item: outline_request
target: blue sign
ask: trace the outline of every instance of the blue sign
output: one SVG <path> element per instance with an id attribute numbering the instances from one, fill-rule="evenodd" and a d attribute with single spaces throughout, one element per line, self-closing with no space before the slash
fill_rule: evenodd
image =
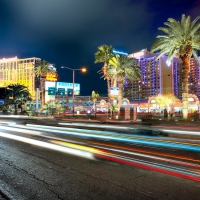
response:
<path id="1" fill-rule="evenodd" d="M 57 91 L 57 95 L 60 96 L 65 96 L 65 88 L 58 88 Z"/>
<path id="2" fill-rule="evenodd" d="M 49 87 L 48 90 L 48 95 L 55 95 L 56 93 L 56 88 L 54 87 Z"/>

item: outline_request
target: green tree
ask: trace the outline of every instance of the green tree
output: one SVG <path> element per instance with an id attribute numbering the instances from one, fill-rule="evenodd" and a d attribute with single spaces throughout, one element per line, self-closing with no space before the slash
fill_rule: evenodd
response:
<path id="1" fill-rule="evenodd" d="M 40 86 L 42 93 L 42 108 L 44 108 L 45 102 L 45 85 L 46 75 L 49 74 L 57 74 L 55 70 L 55 68 L 51 68 L 50 66 L 54 66 L 52 64 L 44 60 L 42 60 L 36 63 L 35 71 L 35 75 L 38 79 L 39 77 L 40 82 Z"/>
<path id="2" fill-rule="evenodd" d="M 183 118 L 186 119 L 188 118 L 188 79 L 189 65 L 190 59 L 192 55 L 197 59 L 197 50 L 200 50 L 200 23 L 197 23 L 198 19 L 199 21 L 200 16 L 196 17 L 192 22 L 190 16 L 187 17 L 183 14 L 180 22 L 172 18 L 169 18 L 167 22 L 163 23 L 168 27 L 160 27 L 157 29 L 162 31 L 167 35 L 158 35 L 157 38 L 158 38 L 153 44 L 151 48 L 151 52 L 155 52 L 159 50 L 160 50 L 159 55 L 158 53 L 157 59 L 158 59 L 164 54 L 168 54 L 168 61 L 172 61 L 173 56 L 178 55 L 180 59 L 182 62 L 182 76 L 183 80 L 182 85 L 182 92 L 183 114 Z"/>
<path id="3" fill-rule="evenodd" d="M 96 101 L 97 101 L 99 97 L 99 93 L 96 91 L 92 91 L 92 95 L 91 96 L 94 103 L 94 116 L 96 119 Z"/>
<path id="4" fill-rule="evenodd" d="M 123 92 L 124 82 L 126 77 L 131 81 L 138 80 L 141 76 L 140 69 L 136 60 L 127 56 L 121 56 L 117 55 L 115 56 L 109 60 L 109 64 L 108 71 L 105 77 L 114 78 L 114 80 L 118 86 L 119 87 L 118 104 L 119 108 L 122 104 L 123 96 Z"/>
<path id="5" fill-rule="evenodd" d="M 110 105 L 109 109 L 111 113 L 109 114 L 111 114 L 111 118 L 115 117 L 114 116 L 114 112 L 116 111 L 119 111 L 119 109 L 117 105 L 113 104 L 111 105 Z"/>
<path id="6" fill-rule="evenodd" d="M 99 73 L 103 73 L 103 76 L 102 77 L 107 80 L 107 87 L 108 97 L 110 100 L 110 81 L 111 81 L 109 77 L 106 77 L 108 65 L 109 59 L 110 59 L 114 56 L 113 52 L 113 48 L 112 45 L 103 45 L 98 47 L 98 51 L 95 54 L 95 63 L 99 63 L 103 62 L 104 64 L 104 65 L 100 71 L 97 72 Z"/>
<path id="7" fill-rule="evenodd" d="M 21 112 L 23 112 L 24 107 L 26 103 L 26 102 L 31 101 L 32 101 L 32 98 L 30 92 L 28 90 L 24 90 L 23 94 L 22 92 L 20 96 L 19 94 L 19 104 L 21 107 Z"/>
<path id="8" fill-rule="evenodd" d="M 156 96 L 155 97 L 156 104 L 158 104 L 161 109 L 162 106 L 163 108 L 164 106 L 169 114 L 169 109 L 172 104 L 180 102 L 180 100 L 172 94 L 168 94 L 162 95 L 163 94 L 159 94 Z"/>
<path id="9" fill-rule="evenodd" d="M 13 104 L 15 108 L 15 112 L 13 113 L 17 114 L 18 106 L 19 105 L 23 106 L 27 101 L 31 100 L 31 95 L 27 87 L 23 85 L 19 84 L 10 84 L 12 85 L 8 85 L 7 88 L 8 93 L 7 96 L 8 99 L 12 99 L 11 102 L 11 104 Z"/>

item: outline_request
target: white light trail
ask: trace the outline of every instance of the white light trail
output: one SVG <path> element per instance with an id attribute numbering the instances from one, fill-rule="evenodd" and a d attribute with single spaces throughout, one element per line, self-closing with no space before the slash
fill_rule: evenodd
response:
<path id="1" fill-rule="evenodd" d="M 0 132 L 0 137 L 2 137 L 18 141 L 30 144 L 37 146 L 38 146 L 49 149 L 54 150 L 61 152 L 68 153 L 66 154 L 71 154 L 77 156 L 83 157 L 89 159 L 94 159 L 92 153 L 87 152 L 79 150 L 69 148 L 53 144 L 45 142 L 32 139 L 23 137 L 21 136 L 14 135 L 6 133 Z"/>
<path id="2" fill-rule="evenodd" d="M 164 129 L 161 131 L 174 133 L 183 134 L 192 135 L 196 135 L 200 136 L 200 132 L 190 131 L 184 131 L 172 130 L 168 129 L 166 130 Z"/>
<path id="3" fill-rule="evenodd" d="M 3 126 L 0 126 L 1 131 L 3 128 L 3 130 L 7 130 L 17 132 L 29 134 L 39 135 L 43 133 L 42 132 L 29 130 L 20 128 L 16 128 Z"/>

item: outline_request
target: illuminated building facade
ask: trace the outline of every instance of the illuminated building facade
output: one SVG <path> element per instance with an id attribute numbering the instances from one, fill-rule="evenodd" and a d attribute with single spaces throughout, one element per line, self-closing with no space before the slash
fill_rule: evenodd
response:
<path id="1" fill-rule="evenodd" d="M 138 60 L 138 66 L 140 66 L 140 70 L 142 75 L 139 81 L 135 81 L 131 82 L 127 79 L 125 80 L 124 91 L 124 97 L 128 98 L 129 99 L 147 99 L 152 96 L 159 94 L 173 93 L 173 82 L 171 76 L 172 78 L 173 67 L 174 63 L 179 63 L 178 58 L 174 57 L 172 62 L 169 66 L 166 62 L 167 60 L 167 56 L 163 55 L 160 59 L 156 60 L 156 58 L 157 54 L 154 54 L 150 55 L 150 53 L 146 50 L 148 49 L 145 49 L 141 51 L 136 53 L 130 54 L 129 57 L 132 57 Z"/>
<path id="2" fill-rule="evenodd" d="M 36 58 L 34 57 L 30 58 L 20 59 L 16 57 L 12 57 L 14 58 L 6 58 L 0 59 L 0 87 L 6 87 L 11 84 L 16 84 L 18 83 L 27 86 L 34 100 L 35 96 L 35 79 L 34 70 L 36 61 L 40 60 L 40 58 Z"/>
<path id="3" fill-rule="evenodd" d="M 132 82 L 127 79 L 125 80 L 124 89 L 124 97 L 130 99 L 148 99 L 153 96 L 160 94 L 166 94 L 171 93 L 180 98 L 182 97 L 182 69 L 181 62 L 177 57 L 173 57 L 170 63 L 167 62 L 167 55 L 162 55 L 157 61 L 156 58 L 157 54 L 150 54 L 145 48 L 144 50 L 129 55 L 129 57 L 132 57 L 138 60 L 138 67 L 139 65 L 142 76 L 139 81 L 134 81 Z M 200 99 L 200 67 L 197 61 L 193 57 L 190 60 L 190 70 L 188 78 L 188 93 L 197 95 Z M 200 62 L 200 57 L 199 60 Z"/>

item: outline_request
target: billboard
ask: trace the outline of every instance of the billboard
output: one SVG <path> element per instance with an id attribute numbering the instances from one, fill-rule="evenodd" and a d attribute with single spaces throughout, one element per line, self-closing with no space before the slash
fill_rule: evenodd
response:
<path id="1" fill-rule="evenodd" d="M 58 78 L 56 73 L 47 73 L 46 78 L 47 81 L 57 81 Z"/>
<path id="2" fill-rule="evenodd" d="M 73 89 L 73 83 L 61 82 L 57 82 L 57 89 L 60 88 L 64 88 L 66 92 L 67 91 L 69 90 L 67 89 Z M 80 84 L 76 83 L 74 83 L 74 95 L 79 95 L 80 93 Z"/>
<path id="3" fill-rule="evenodd" d="M 55 82 L 49 81 L 45 81 L 45 90 L 47 94 L 50 88 L 51 92 L 53 89 L 51 88 L 55 88 L 56 94 L 60 96 L 64 96 L 67 95 L 67 91 L 68 91 L 70 90 L 68 89 L 73 90 L 73 83 L 61 82 Z M 74 83 L 74 95 L 80 95 L 80 84 L 76 83 Z"/>
<path id="4" fill-rule="evenodd" d="M 119 88 L 117 87 L 111 87 L 110 90 L 110 95 L 113 96 L 118 96 L 119 92 Z"/>

